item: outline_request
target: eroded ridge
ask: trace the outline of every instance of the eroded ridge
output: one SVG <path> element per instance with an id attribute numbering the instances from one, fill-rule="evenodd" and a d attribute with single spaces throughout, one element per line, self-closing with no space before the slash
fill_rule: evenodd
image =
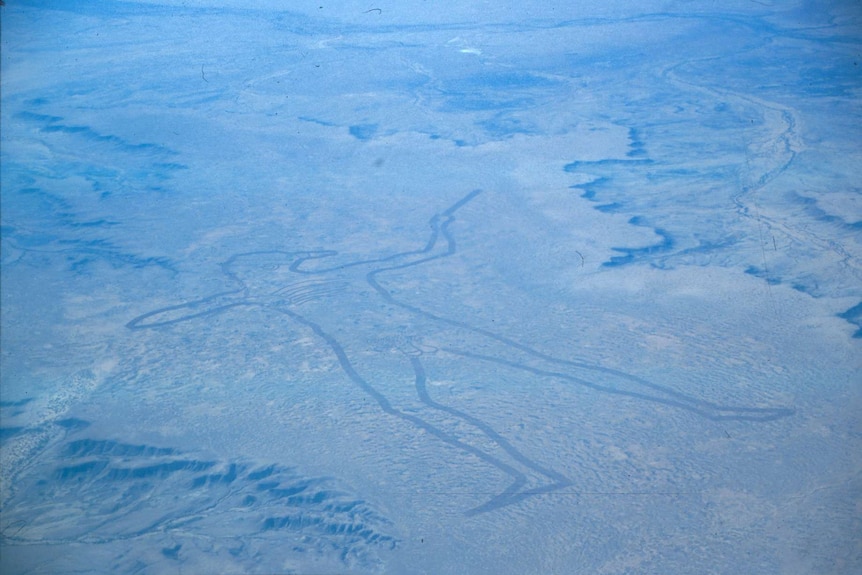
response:
<path id="1" fill-rule="evenodd" d="M 290 467 L 237 460 L 221 460 L 170 447 L 126 443 L 91 436 L 62 443 L 54 464 L 45 465 L 21 479 L 28 484 L 4 510 L 2 518 L 2 539 L 20 545 L 51 545 L 75 543 L 102 544 L 128 540 L 162 541 L 162 554 L 169 559 L 180 559 L 189 555 L 224 548 L 232 561 L 254 566 L 256 542 L 271 537 L 301 553 L 330 557 L 336 549 L 343 564 L 376 566 L 378 550 L 392 549 L 397 543 L 390 523 L 381 513 L 328 477 L 309 477 Z"/>

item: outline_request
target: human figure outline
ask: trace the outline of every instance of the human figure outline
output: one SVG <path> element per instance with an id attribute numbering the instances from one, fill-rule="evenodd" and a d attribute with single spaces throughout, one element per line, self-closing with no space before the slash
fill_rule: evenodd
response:
<path id="1" fill-rule="evenodd" d="M 375 401 L 384 413 L 402 419 L 452 447 L 477 458 L 511 478 L 509 486 L 489 500 L 466 511 L 471 516 L 508 506 L 533 495 L 558 491 L 574 483 L 566 476 L 528 457 L 484 421 L 462 410 L 437 401 L 429 394 L 424 355 L 440 354 L 493 364 L 543 377 L 551 377 L 601 392 L 679 408 L 711 420 L 769 421 L 792 415 L 794 411 L 784 408 L 729 407 L 709 402 L 615 369 L 579 361 L 560 359 L 483 328 L 427 311 L 397 297 L 378 280 L 379 274 L 406 269 L 455 255 L 458 246 L 450 230 L 457 211 L 475 199 L 481 192 L 475 189 L 443 211 L 433 215 L 429 222 L 430 238 L 424 247 L 377 258 L 352 261 L 327 267 L 319 265 L 338 255 L 336 251 L 320 250 L 293 252 L 265 250 L 235 254 L 220 265 L 222 273 L 239 288 L 213 294 L 197 300 L 153 310 L 131 320 L 125 325 L 132 330 L 161 328 L 242 307 L 259 307 L 281 314 L 312 331 L 331 350 L 346 377 Z M 422 416 L 393 405 L 393 395 L 380 390 L 381 386 L 363 375 L 351 355 L 351 349 L 322 324 L 331 318 L 319 319 L 308 317 L 316 313 L 332 314 L 334 306 L 308 307 L 337 294 L 363 280 L 366 295 L 377 296 L 384 308 L 401 310 L 421 324 L 429 322 L 480 336 L 497 348 L 507 350 L 506 357 L 456 348 L 450 345 L 432 345 L 414 336 L 402 337 L 396 353 L 388 353 L 387 358 L 397 357 L 408 365 L 413 378 L 416 397 L 425 408 L 466 424 L 497 446 L 492 452 L 472 445 L 459 436 Z M 272 270 L 276 278 L 250 276 L 242 273 L 247 263 L 259 259 L 277 262 Z M 577 375 L 578 371 L 599 375 L 609 381 L 597 382 Z M 542 479 L 541 485 L 528 487 L 529 474 Z M 371 348 L 383 354 L 387 346 L 385 340 L 381 346 Z M 513 359 L 512 355 L 530 359 L 531 364 Z M 282 277 L 296 278 L 284 285 Z"/>

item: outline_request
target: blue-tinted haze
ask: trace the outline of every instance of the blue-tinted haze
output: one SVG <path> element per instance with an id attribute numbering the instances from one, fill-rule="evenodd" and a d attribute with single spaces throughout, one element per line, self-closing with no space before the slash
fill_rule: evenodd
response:
<path id="1" fill-rule="evenodd" d="M 0 572 L 13 574 L 140 573 L 642 574 L 862 573 L 862 17 L 858 2 L 628 1 L 472 2 L 264 1 L 9 2 L 1 9 L 2 51 L 0 468 Z"/>

